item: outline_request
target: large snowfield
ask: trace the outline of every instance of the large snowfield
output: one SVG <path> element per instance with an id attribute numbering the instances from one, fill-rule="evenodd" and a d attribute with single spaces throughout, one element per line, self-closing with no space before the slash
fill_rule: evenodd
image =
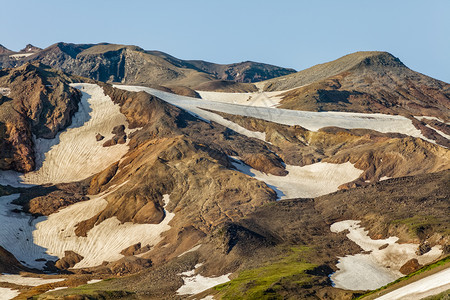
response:
<path id="1" fill-rule="evenodd" d="M 232 163 L 235 168 L 241 172 L 266 183 L 270 187 L 276 192 L 279 199 L 306 198 L 316 197 L 337 191 L 339 186 L 343 184 L 357 179 L 363 171 L 356 168 L 349 162 L 341 164 L 336 164 L 321 162 L 301 167 L 299 166 L 286 165 L 286 169 L 289 173 L 285 176 L 277 176 L 261 172 L 252 168 L 235 158 L 232 158 Z"/>
<path id="2" fill-rule="evenodd" d="M 44 279 L 43 278 L 27 277 L 15 274 L 0 274 L 0 282 L 4 282 L 11 283 L 24 286 L 37 286 L 45 284 L 58 282 L 66 280 L 64 278 Z"/>
<path id="3" fill-rule="evenodd" d="M 112 102 L 109 96 L 105 96 L 101 87 L 94 84 L 73 84 L 72 86 L 81 90 L 83 94 L 78 110 L 72 118 L 72 124 L 65 130 L 61 132 L 53 139 L 35 139 L 35 145 L 37 170 L 24 175 L 20 173 L 9 171 L 0 171 L 0 184 L 9 184 L 15 186 L 22 186 L 27 183 L 36 185 L 50 183 L 72 182 L 84 179 L 94 174 L 120 159 L 130 148 L 125 144 L 119 144 L 108 147 L 101 146 L 105 141 L 113 137 L 112 130 L 116 125 L 126 125 L 126 133 L 130 133 L 125 116 L 120 113 L 120 107 Z M 98 132 L 106 138 L 99 142 L 95 139 Z"/>
<path id="4" fill-rule="evenodd" d="M 9 300 L 14 298 L 20 294 L 21 293 L 17 290 L 12 290 L 14 289 L 0 287 L 0 299 L 5 300 Z"/>
<path id="5" fill-rule="evenodd" d="M 441 256 L 442 252 L 439 246 L 435 246 L 428 252 L 422 255 L 416 255 L 419 244 L 401 244 L 397 243 L 398 237 L 390 237 L 386 239 L 373 240 L 368 236 L 368 232 L 359 225 L 360 221 L 352 220 L 347 220 L 332 224 L 330 230 L 337 233 L 348 230 L 347 237 L 361 247 L 364 251 L 368 251 L 368 254 L 363 253 L 344 257 L 340 257 L 337 265 L 338 271 L 331 275 L 331 279 L 336 287 L 351 290 L 373 290 L 385 285 L 403 276 L 399 269 L 409 260 L 415 258 L 422 265 L 430 263 Z"/>
<path id="6" fill-rule="evenodd" d="M 34 219 L 29 215 L 22 213 L 11 213 L 13 209 L 18 207 L 9 203 L 19 196 L 17 195 L 0 197 L 0 224 L 4 224 L 0 228 L 0 246 L 15 255 L 16 258 L 27 266 L 42 269 L 46 262 L 39 259 L 54 260 L 64 257 L 66 251 L 72 250 L 84 257 L 74 268 L 91 267 L 99 265 L 106 261 L 116 261 L 124 256 L 119 253 L 124 249 L 139 242 L 143 245 L 153 246 L 161 240 L 161 233 L 170 229 L 169 223 L 175 214 L 166 211 L 166 216 L 160 224 L 144 224 L 122 223 L 114 217 L 102 222 L 89 231 L 86 237 L 79 237 L 75 235 L 75 229 L 77 224 L 94 216 L 106 207 L 107 203 L 105 199 L 106 194 L 93 197 L 87 201 L 76 203 L 47 217 L 41 217 Z M 167 205 L 169 196 L 164 194 L 164 200 Z"/>
<path id="7" fill-rule="evenodd" d="M 271 107 L 272 103 L 268 100 L 266 107 L 247 105 L 243 105 L 242 95 L 237 95 L 236 105 L 230 98 L 230 93 L 199 92 L 207 99 L 200 99 L 178 95 L 146 87 L 121 85 L 115 85 L 116 88 L 132 91 L 144 91 L 174 105 L 185 109 L 205 119 L 216 122 L 228 127 L 221 117 L 216 114 L 203 110 L 206 109 L 213 110 L 230 114 L 253 117 L 273 122 L 292 126 L 299 125 L 309 130 L 316 131 L 321 128 L 329 126 L 333 126 L 350 129 L 359 128 L 370 129 L 385 133 L 390 132 L 397 132 L 416 137 L 424 138 L 420 131 L 414 127 L 410 120 L 402 116 L 379 114 L 351 113 L 343 112 L 317 112 L 301 111 L 282 109 Z M 223 102 L 219 101 L 223 96 Z M 208 98 L 214 100 L 208 102 Z M 278 95 L 283 92 L 277 92 Z M 250 92 L 248 96 L 252 96 Z"/>

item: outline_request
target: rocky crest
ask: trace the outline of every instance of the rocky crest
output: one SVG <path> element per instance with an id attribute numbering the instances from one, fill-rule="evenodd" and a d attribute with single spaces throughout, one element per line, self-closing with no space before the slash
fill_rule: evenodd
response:
<path id="1" fill-rule="evenodd" d="M 146 51 L 139 47 L 135 46 L 108 44 L 81 44 L 57 43 L 43 50 L 28 44 L 20 53 L 38 53 L 30 57 L 17 58 L 0 57 L 0 67 L 14 67 L 29 61 L 37 61 L 68 73 L 106 82 L 117 82 L 128 84 L 149 86 L 160 85 L 171 89 L 194 88 L 203 83 L 220 79 L 235 82 L 255 82 L 295 72 L 294 70 L 261 63 L 247 62 L 226 65 L 222 65 L 201 61 L 192 61 L 182 60 L 158 51 Z"/>
<path id="2" fill-rule="evenodd" d="M 33 53 L 41 51 L 42 49 L 38 47 L 34 46 L 31 44 L 27 44 L 24 48 L 20 50 L 20 53 Z"/>
<path id="3" fill-rule="evenodd" d="M 32 171 L 35 165 L 32 136 L 39 138 L 54 138 L 59 131 L 70 125 L 72 115 L 78 110 L 78 103 L 81 98 L 81 92 L 69 86 L 71 79 L 59 71 L 53 70 L 43 65 L 38 64 L 27 64 L 14 69 L 0 69 L 0 86 L 10 89 L 8 96 L 0 95 L 0 135 L 2 139 L 0 143 L 2 155 L 0 162 L 0 168 L 4 170 L 10 169 L 23 172 Z"/>

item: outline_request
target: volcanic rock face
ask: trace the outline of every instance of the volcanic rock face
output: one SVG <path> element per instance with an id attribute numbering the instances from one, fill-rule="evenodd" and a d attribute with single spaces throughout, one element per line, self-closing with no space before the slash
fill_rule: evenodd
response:
<path id="1" fill-rule="evenodd" d="M 32 45 L 32 44 L 28 44 L 21 50 L 19 51 L 22 53 L 28 53 L 33 52 L 31 53 L 37 52 L 43 49 L 40 48 L 35 46 Z"/>
<path id="2" fill-rule="evenodd" d="M 13 53 L 13 52 L 2 45 L 0 43 L 0 55 L 6 54 L 10 54 Z"/>
<path id="3" fill-rule="evenodd" d="M 0 71 L 0 86 L 10 89 L 8 96 L 0 95 L 0 129 L 2 156 L 0 163 L 2 169 L 11 169 L 23 172 L 31 171 L 34 167 L 33 135 L 37 138 L 54 138 L 58 131 L 62 130 L 70 124 L 72 115 L 77 111 L 81 95 L 79 91 L 69 87 L 70 79 L 62 73 L 39 64 L 27 64 L 16 69 L 5 69 Z"/>
<path id="4" fill-rule="evenodd" d="M 285 77 L 283 81 L 275 79 L 268 81 L 265 85 L 266 90 L 279 90 L 296 88 L 284 94 L 280 107 L 289 109 L 323 111 L 337 111 L 370 112 L 394 114 L 432 116 L 447 120 L 450 113 L 450 85 L 446 83 L 426 76 L 411 70 L 401 63 L 399 59 L 386 52 L 358 52 L 344 57 L 332 62 L 314 67 Z"/>
<path id="5" fill-rule="evenodd" d="M 422 174 L 424 172 L 430 173 L 448 169 L 450 165 L 450 151 L 444 148 L 436 146 L 421 139 L 409 137 L 399 134 L 384 134 L 370 130 L 358 129 L 351 130 L 332 127 L 323 128 L 316 132 L 307 130 L 299 126 L 288 126 L 248 117 L 219 113 L 224 117 L 252 131 L 264 132 L 267 141 L 274 146 L 273 151 L 279 154 L 280 158 L 287 164 L 304 166 L 321 161 L 341 164 L 350 161 L 356 168 L 364 170 L 358 179 L 340 187 L 345 188 L 358 186 L 377 181 L 384 177 L 397 177 Z M 270 165 L 263 162 L 266 167 Z M 252 156 L 253 160 L 258 156 Z"/>
<path id="6" fill-rule="evenodd" d="M 208 73 L 215 75 L 218 79 L 245 83 L 257 82 L 294 73 L 296 71 L 292 69 L 285 69 L 270 65 L 248 61 L 244 62 L 227 65 L 221 65 L 200 61 L 188 61 L 194 66 Z"/>
<path id="7" fill-rule="evenodd" d="M 54 68 L 69 73 L 105 82 L 119 82 L 129 84 L 152 86 L 157 85 L 162 85 L 181 93 L 187 94 L 186 87 L 195 87 L 202 83 L 220 79 L 235 82 L 255 82 L 293 73 L 294 70 L 261 63 L 245 62 L 227 65 L 222 65 L 201 61 L 187 61 L 179 59 L 159 51 L 146 51 L 136 46 L 131 46 L 108 44 L 77 44 L 57 43 L 43 50 L 28 44 L 20 53 L 38 53 L 32 57 L 22 56 L 11 57 L 5 56 L 0 58 L 0 67 L 13 67 L 22 64 L 27 61 L 39 61 Z"/>

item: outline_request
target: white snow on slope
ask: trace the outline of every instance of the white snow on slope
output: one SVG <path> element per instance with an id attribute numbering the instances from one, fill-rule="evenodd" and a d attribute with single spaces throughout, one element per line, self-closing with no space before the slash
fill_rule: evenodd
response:
<path id="1" fill-rule="evenodd" d="M 27 57 L 32 55 L 36 53 L 21 53 L 19 54 L 15 54 L 8 56 L 11 58 L 13 58 L 17 60 L 21 58 Z"/>
<path id="2" fill-rule="evenodd" d="M 8 96 L 9 95 L 11 91 L 10 88 L 4 88 L 0 87 L 0 94 L 4 96 Z"/>
<path id="3" fill-rule="evenodd" d="M 94 216 L 106 207 L 107 201 L 103 198 L 108 195 L 100 195 L 87 201 L 76 203 L 47 217 L 41 217 L 34 219 L 29 215 L 22 213 L 10 213 L 19 206 L 11 204 L 12 200 L 16 199 L 18 195 L 0 197 L 0 225 L 0 245 L 12 254 L 27 266 L 42 269 L 46 261 L 36 261 L 36 259 L 55 260 L 63 257 L 66 250 L 74 251 L 84 257 L 74 268 L 98 266 L 104 261 L 114 261 L 124 257 L 119 253 L 124 249 L 139 242 L 153 246 L 161 240 L 160 234 L 171 228 L 168 224 L 175 215 L 166 211 L 166 216 L 160 224 L 134 224 L 129 222 L 122 224 L 115 217 L 108 219 L 97 225 L 87 233 L 87 237 L 76 237 L 75 232 L 75 225 Z M 166 194 L 163 199 L 167 203 L 170 197 Z"/>
<path id="4" fill-rule="evenodd" d="M 52 279 L 48 279 L 29 277 L 13 274 L 1 274 L 0 277 L 0 282 L 4 282 L 11 283 L 24 286 L 37 286 L 45 284 L 58 282 L 66 280 L 64 279 L 66 278 Z"/>
<path id="5" fill-rule="evenodd" d="M 0 299 L 5 300 L 9 300 L 14 298 L 18 296 L 21 293 L 17 290 L 12 290 L 14 289 L 0 287 Z"/>
<path id="6" fill-rule="evenodd" d="M 385 285 L 403 276 L 399 270 L 408 260 L 416 258 L 421 265 L 430 263 L 439 257 L 443 253 L 439 246 L 435 246 L 428 252 L 420 256 L 416 254 L 419 244 L 397 244 L 398 237 L 390 237 L 386 239 L 373 240 L 368 236 L 368 232 L 359 226 L 360 221 L 350 220 L 333 223 L 329 230 L 337 233 L 346 230 L 350 231 L 346 236 L 356 243 L 365 251 L 370 251 L 370 254 L 358 254 L 344 257 L 340 257 L 337 266 L 339 270 L 331 275 L 331 279 L 337 288 L 352 290 L 373 290 Z"/>
<path id="7" fill-rule="evenodd" d="M 60 290 L 66 289 L 69 287 L 57 287 L 53 289 L 51 289 L 45 292 L 47 293 Z"/>
<path id="8" fill-rule="evenodd" d="M 429 128 L 433 130 L 440 135 L 449 140 L 450 140 L 450 135 L 448 135 L 441 131 L 427 124 L 425 125 L 428 129 Z"/>
<path id="9" fill-rule="evenodd" d="M 206 111 L 195 105 L 202 101 L 206 103 L 209 102 L 204 100 L 182 96 L 153 89 L 144 87 L 135 86 L 131 86 L 115 85 L 114 87 L 126 90 L 135 92 L 144 91 L 178 107 L 182 108 L 186 110 L 195 116 L 203 120 L 208 121 L 212 121 L 227 127 L 235 131 L 248 137 L 256 138 L 265 141 L 265 133 L 261 132 L 252 131 L 245 128 L 233 122 L 229 121 L 218 115 L 214 113 Z M 189 102 L 193 100 L 196 102 L 191 103 Z"/>
<path id="10" fill-rule="evenodd" d="M 33 238 L 32 233 L 35 228 L 36 222 L 42 221 L 46 218 L 43 217 L 35 219 L 30 215 L 23 213 L 13 213 L 13 209 L 22 209 L 18 206 L 10 203 L 19 197 L 19 194 L 0 197 L 0 225 L 0 245 L 15 256 L 17 260 L 21 261 L 25 266 L 42 269 L 45 265 L 45 261 L 36 261 L 36 259 L 54 260 L 58 259 L 46 253 L 46 249 L 39 246 L 33 243 Z"/>
<path id="11" fill-rule="evenodd" d="M 416 137 L 424 138 L 420 131 L 414 127 L 411 121 L 405 117 L 399 116 L 380 114 L 349 113 L 343 112 L 316 112 L 289 110 L 270 107 L 260 107 L 213 101 L 182 96 L 145 87 L 136 86 L 114 85 L 118 88 L 131 91 L 144 91 L 174 105 L 192 112 L 205 119 L 217 122 L 228 127 L 221 119 L 213 120 L 215 114 L 202 110 L 202 108 L 213 110 L 236 115 L 249 116 L 281 124 L 290 125 L 299 125 L 309 130 L 316 131 L 321 128 L 329 126 L 335 126 L 348 129 L 359 128 L 372 129 L 381 132 L 397 132 Z"/>
<path id="12" fill-rule="evenodd" d="M 102 281 L 102 279 L 94 279 L 90 280 L 86 283 L 88 284 L 92 284 L 97 283 Z"/>
<path id="13" fill-rule="evenodd" d="M 252 93 L 232 93 L 220 92 L 200 91 L 196 91 L 201 97 L 203 99 L 210 101 L 229 103 L 249 106 L 266 107 L 274 107 L 278 106 L 283 97 L 279 96 L 286 91 L 266 92 L 261 91 Z"/>
<path id="14" fill-rule="evenodd" d="M 237 159 L 232 158 L 232 163 L 235 168 L 243 173 L 259 180 L 263 181 L 276 192 L 279 199 L 304 198 L 316 197 L 337 191 L 340 185 L 357 179 L 363 171 L 356 168 L 349 162 L 342 164 L 336 164 L 321 162 L 301 167 L 299 166 L 286 165 L 286 169 L 289 173 L 285 176 L 277 176 L 264 173 L 254 169 Z"/>
<path id="15" fill-rule="evenodd" d="M 77 203 L 58 212 L 49 216 L 47 220 L 36 224 L 37 230 L 33 232 L 34 242 L 48 249 L 47 252 L 51 255 L 59 257 L 63 257 L 66 250 L 72 250 L 85 258 L 74 266 L 74 268 L 92 267 L 99 265 L 105 261 L 116 261 L 124 256 L 119 253 L 124 249 L 139 242 L 144 245 L 155 246 L 161 239 L 161 233 L 170 229 L 169 223 L 175 215 L 166 211 L 165 219 L 160 224 L 134 224 L 130 222 L 122 224 L 116 217 L 110 218 L 97 225 L 87 233 L 87 237 L 79 237 L 75 235 L 75 227 L 78 223 L 95 215 L 104 209 L 108 202 L 102 197 L 92 199 L 91 200 Z M 166 204 L 169 202 L 169 196 L 164 194 L 164 200 Z"/>
<path id="16" fill-rule="evenodd" d="M 231 273 L 216 277 L 205 277 L 199 274 L 195 275 L 195 270 L 203 264 L 197 264 L 193 270 L 181 273 L 182 278 L 184 282 L 183 286 L 180 287 L 177 291 L 177 295 L 186 295 L 197 294 L 202 292 L 217 285 L 230 281 L 229 277 Z"/>
<path id="17" fill-rule="evenodd" d="M 35 142 L 37 170 L 24 175 L 16 172 L 0 172 L 0 184 L 7 184 L 18 186 L 25 184 L 37 184 L 70 182 L 84 179 L 102 170 L 122 157 L 130 148 L 125 144 L 120 144 L 109 147 L 103 147 L 102 143 L 114 136 L 111 132 L 114 127 L 122 124 L 126 126 L 126 133 L 129 134 L 128 124 L 124 115 L 120 113 L 120 106 L 114 104 L 109 96 L 105 96 L 101 87 L 93 84 L 71 84 L 76 88 L 81 89 L 83 96 L 79 105 L 79 109 L 72 118 L 72 123 L 67 129 L 60 133 L 53 139 L 36 139 Z M 95 137 L 98 132 L 104 136 L 105 140 L 97 142 Z"/>
<path id="18" fill-rule="evenodd" d="M 412 299 L 421 299 L 430 296 L 435 295 L 450 289 L 450 268 L 448 268 L 439 272 L 421 279 L 417 281 L 397 289 L 382 296 L 375 299 L 383 300 Z"/>

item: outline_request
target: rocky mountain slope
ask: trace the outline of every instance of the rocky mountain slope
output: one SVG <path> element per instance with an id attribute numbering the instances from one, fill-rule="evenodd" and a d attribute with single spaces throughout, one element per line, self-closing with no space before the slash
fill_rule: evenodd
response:
<path id="1" fill-rule="evenodd" d="M 48 48 L 28 57 L 81 69 L 91 77 L 122 74 L 117 67 L 133 58 L 154 66 L 168 66 L 183 75 L 166 78 L 155 76 L 150 87 L 116 85 L 65 74 L 38 62 L 0 71 L 0 115 L 4 124 L 1 156 L 3 169 L 0 173 L 0 236 L 0 272 L 13 275 L 0 274 L 0 289 L 20 294 L 16 299 L 176 299 L 193 298 L 222 299 L 351 299 L 447 256 L 449 252 L 448 216 L 450 151 L 422 134 L 408 117 L 348 112 L 305 112 L 276 108 L 263 102 L 251 107 L 246 99 L 258 92 L 243 78 L 229 85 L 241 93 L 210 92 L 230 81 L 216 81 L 222 69 L 202 64 L 214 75 L 183 65 L 188 63 L 161 53 L 148 53 L 136 47 L 113 45 L 83 45 L 57 44 L 50 57 Z M 194 82 L 200 78 L 212 89 L 206 93 L 175 87 L 171 83 Z M 355 57 L 338 67 L 320 69 L 326 75 L 353 68 Z M 391 58 L 385 64 L 377 62 L 378 72 L 404 67 Z M 125 73 L 140 78 L 136 64 Z M 446 119 L 442 115 L 440 121 L 434 125 L 442 129 Z M 436 86 L 438 93 L 445 93 L 445 87 Z M 393 93 L 397 86 L 390 85 L 385 88 Z M 244 101 L 233 103 L 233 97 L 241 97 Z M 423 98 L 438 110 L 436 102 Z M 117 80 L 102 76 L 102 81 Z"/>
<path id="2" fill-rule="evenodd" d="M 280 108 L 314 111 L 339 111 L 394 114 L 407 116 L 413 120 L 415 125 L 427 137 L 436 141 L 442 145 L 449 147 L 448 140 L 444 137 L 450 132 L 447 124 L 450 113 L 450 84 L 429 77 L 413 71 L 405 66 L 399 59 L 386 52 L 358 52 L 343 57 L 334 61 L 312 67 L 294 74 L 269 80 L 261 83 L 266 91 L 276 91 L 289 90 L 281 94 L 282 99 L 279 105 Z"/>
<path id="3" fill-rule="evenodd" d="M 0 161 L 0 169 L 27 172 L 33 170 L 35 166 L 35 151 L 33 147 L 33 136 L 37 138 L 54 138 L 57 132 L 68 126 L 71 121 L 71 117 L 78 109 L 78 105 L 81 95 L 78 90 L 73 89 L 68 84 L 73 81 L 61 72 L 38 64 L 27 64 L 15 69 L 0 69 L 0 130 L 1 142 L 0 150 L 2 154 Z"/>
<path id="4" fill-rule="evenodd" d="M 37 61 L 71 74 L 82 76 L 105 82 L 118 82 L 127 84 L 142 85 L 186 86 L 192 88 L 206 82 L 217 80 L 225 80 L 235 82 L 255 82 L 295 72 L 294 70 L 261 63 L 245 62 L 226 65 L 222 65 L 201 61 L 191 61 L 179 59 L 159 51 L 146 51 L 136 46 L 132 46 L 108 44 L 79 44 L 57 43 L 43 50 L 29 45 L 25 49 L 27 53 L 35 53 L 31 56 L 15 57 L 4 55 L 0 58 L 0 67 L 11 67 L 20 65 L 28 61 Z"/>

